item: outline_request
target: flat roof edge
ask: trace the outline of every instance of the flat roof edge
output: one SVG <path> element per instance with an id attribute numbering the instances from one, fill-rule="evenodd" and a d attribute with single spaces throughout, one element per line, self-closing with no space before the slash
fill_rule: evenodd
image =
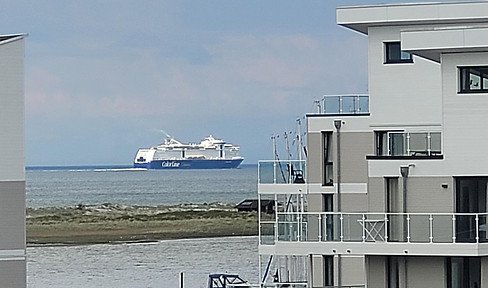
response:
<path id="1" fill-rule="evenodd" d="M 408 2 L 402 3 L 380 4 L 372 4 L 358 5 L 354 5 L 338 6 L 337 9 L 346 9 L 369 8 L 373 8 L 394 7 L 400 7 L 404 6 L 406 7 L 417 6 L 421 6 L 444 5 L 449 5 L 470 4 L 477 4 L 485 2 L 488 3 L 488 1 L 486 0 L 479 0 L 477 1 L 470 0 L 466 1 L 462 1 L 440 2 Z"/>
<path id="2" fill-rule="evenodd" d="M 488 0 L 482 1 L 467 1 L 445 2 L 412 3 L 353 6 L 336 7 L 336 24 L 367 34 L 368 28 L 377 26 L 420 25 L 450 24 L 471 23 L 488 23 Z"/>
<path id="3" fill-rule="evenodd" d="M 6 44 L 9 43 L 23 39 L 29 35 L 26 33 L 22 33 L 20 34 L 10 34 L 0 35 L 0 45 Z"/>

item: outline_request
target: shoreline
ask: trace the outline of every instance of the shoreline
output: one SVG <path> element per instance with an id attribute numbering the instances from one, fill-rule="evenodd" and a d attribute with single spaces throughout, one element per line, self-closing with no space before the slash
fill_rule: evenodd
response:
<path id="1" fill-rule="evenodd" d="M 208 204 L 184 204 L 169 206 L 127 206 L 107 203 L 99 205 L 81 205 L 65 207 L 27 208 L 26 213 L 27 247 L 42 246 L 52 246 L 136 243 L 154 242 L 162 240 L 186 239 L 238 236 L 258 236 L 258 229 L 257 212 L 238 212 L 234 204 L 212 203 Z"/>

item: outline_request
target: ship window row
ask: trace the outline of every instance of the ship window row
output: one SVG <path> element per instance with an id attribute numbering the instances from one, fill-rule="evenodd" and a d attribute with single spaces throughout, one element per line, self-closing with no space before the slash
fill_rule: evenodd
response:
<path id="1" fill-rule="evenodd" d="M 459 93 L 488 93 L 488 66 L 479 66 L 475 67 L 459 67 L 460 82 L 460 86 Z"/>
<path id="2" fill-rule="evenodd" d="M 385 64 L 404 63 L 413 63 L 413 57 L 411 53 L 401 50 L 401 44 L 398 40 L 398 42 L 386 42 L 384 43 L 385 51 Z"/>
<path id="3" fill-rule="evenodd" d="M 441 147 L 441 132 L 415 132 L 393 131 L 375 131 L 376 156 L 436 156 L 442 154 Z"/>

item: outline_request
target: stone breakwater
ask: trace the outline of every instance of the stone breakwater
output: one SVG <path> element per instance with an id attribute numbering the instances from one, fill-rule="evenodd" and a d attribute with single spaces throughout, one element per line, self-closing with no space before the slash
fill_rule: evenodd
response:
<path id="1" fill-rule="evenodd" d="M 99 205 L 79 205 L 71 207 L 27 208 L 26 213 L 27 245 L 77 245 L 107 243 L 146 242 L 170 239 L 234 236 L 247 236 L 258 235 L 257 213 L 238 212 L 234 205 L 221 203 L 187 204 L 168 206 L 127 206 L 107 203 Z"/>

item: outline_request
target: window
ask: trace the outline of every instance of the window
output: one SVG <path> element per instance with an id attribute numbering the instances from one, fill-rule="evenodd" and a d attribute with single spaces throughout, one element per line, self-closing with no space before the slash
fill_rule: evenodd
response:
<path id="1" fill-rule="evenodd" d="M 333 163 L 331 159 L 331 150 L 332 136 L 332 132 L 322 132 L 323 144 L 323 181 L 322 179 L 324 187 L 325 186 L 329 186 L 333 185 Z"/>
<path id="2" fill-rule="evenodd" d="M 375 140 L 376 156 L 434 156 L 442 154 L 441 147 L 441 132 L 414 132 L 392 131 L 375 131 Z"/>
<path id="3" fill-rule="evenodd" d="M 477 67 L 459 67 L 460 75 L 460 93 L 488 93 L 488 66 L 481 66 Z"/>
<path id="4" fill-rule="evenodd" d="M 331 288 L 334 284 L 334 271 L 333 266 L 334 268 L 334 264 L 333 260 L 334 260 L 333 256 L 323 256 L 324 270 L 324 286 L 328 287 L 330 286 Z"/>
<path id="5" fill-rule="evenodd" d="M 387 284 L 388 282 L 388 288 L 400 288 L 400 280 L 399 261 L 399 257 L 392 256 L 388 256 L 387 259 L 388 274 L 387 275 L 388 279 Z"/>
<path id="6" fill-rule="evenodd" d="M 455 190 L 455 213 L 467 213 L 456 216 L 456 242 L 476 242 L 478 236 L 479 242 L 486 242 L 486 228 L 486 215 L 481 215 L 477 217 L 475 213 L 485 213 L 487 206 L 488 177 L 456 177 Z"/>
<path id="7" fill-rule="evenodd" d="M 413 63 L 413 59 L 412 54 L 409 53 L 401 50 L 401 46 L 400 42 L 389 42 L 385 43 L 385 63 Z"/>
<path id="8" fill-rule="evenodd" d="M 481 263 L 480 258 L 474 257 L 449 257 L 446 259 L 447 285 L 448 288 L 481 288 Z"/>

